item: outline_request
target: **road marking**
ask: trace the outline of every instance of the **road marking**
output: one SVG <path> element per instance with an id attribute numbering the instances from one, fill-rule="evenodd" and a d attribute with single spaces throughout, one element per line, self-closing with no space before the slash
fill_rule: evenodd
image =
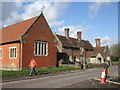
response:
<path id="1" fill-rule="evenodd" d="M 66 74 L 68 73 L 64 74 L 66 73 L 63 74 L 52 76 L 41 77 L 35 78 L 29 78 L 26 80 L 22 80 L 9 82 L 3 82 L 2 84 L 17 83 L 17 82 L 26 81 L 33 80 L 40 79 L 38 80 L 45 79 L 55 77 L 67 75 L 73 74 L 72 75 L 74 74 L 87 72 L 87 71 L 96 69 L 98 68 L 93 68 L 95 69 L 89 69 L 85 71 L 84 71 L 79 72 L 71 73 Z M 92 78 L 94 78 L 93 76 Z"/>
<path id="2" fill-rule="evenodd" d="M 95 83 L 90 80 L 90 81 L 95 87 L 96 88 L 97 88 L 95 84 Z"/>
<path id="3" fill-rule="evenodd" d="M 106 80 L 106 82 L 107 82 L 120 85 L 120 83 L 118 82 L 117 82 Z M 95 80 L 101 81 L 100 80 L 100 79 L 95 78 Z"/>
<path id="4" fill-rule="evenodd" d="M 89 80 L 92 79 L 97 78 L 95 77 L 92 77 L 88 78 Z"/>
<path id="5" fill-rule="evenodd" d="M 4 82 L 1 84 L 6 84 L 19 82 L 24 81 L 34 80 L 38 79 L 42 80 L 40 79 L 45 79 L 55 77 L 67 75 L 70 75 L 71 73 L 67 74 L 64 74 L 52 76 L 41 77 L 37 78 L 31 78 L 33 79 L 29 78 L 31 79 L 28 78 L 27 80 L 22 80 L 9 82 Z M 75 74 L 77 73 L 72 73 L 72 75 Z M 77 72 L 80 73 L 84 73 L 82 72 Z"/>

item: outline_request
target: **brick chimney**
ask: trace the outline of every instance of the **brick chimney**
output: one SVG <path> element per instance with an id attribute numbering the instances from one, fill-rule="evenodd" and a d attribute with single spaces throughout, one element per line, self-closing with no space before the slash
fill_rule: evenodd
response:
<path id="1" fill-rule="evenodd" d="M 69 37 L 69 28 L 65 28 L 64 30 L 65 32 L 65 36 L 68 37 Z"/>
<path id="2" fill-rule="evenodd" d="M 82 33 L 83 32 L 79 31 L 77 33 L 77 39 L 80 39 L 78 40 L 82 39 Z"/>
<path id="3" fill-rule="evenodd" d="M 100 38 L 97 38 L 95 39 L 96 43 L 96 47 L 100 47 Z"/>

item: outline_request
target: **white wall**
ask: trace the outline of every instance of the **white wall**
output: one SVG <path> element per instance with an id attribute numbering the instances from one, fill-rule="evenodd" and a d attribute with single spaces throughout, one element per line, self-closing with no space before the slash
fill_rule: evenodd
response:
<path id="1" fill-rule="evenodd" d="M 104 59 L 100 53 L 96 56 L 96 58 L 98 62 L 99 63 L 98 57 L 99 58 L 101 58 L 101 63 L 104 63 Z"/>
<path id="2" fill-rule="evenodd" d="M 96 59 L 97 58 L 90 58 L 90 63 L 98 63 Z"/>
<path id="3" fill-rule="evenodd" d="M 100 53 L 95 57 L 97 58 L 90 58 L 90 63 L 100 63 L 98 59 L 99 58 L 101 58 L 101 63 L 104 63 L 104 59 Z"/>
<path id="4" fill-rule="evenodd" d="M 110 61 L 110 56 L 109 57 L 108 55 L 107 60 Z"/>

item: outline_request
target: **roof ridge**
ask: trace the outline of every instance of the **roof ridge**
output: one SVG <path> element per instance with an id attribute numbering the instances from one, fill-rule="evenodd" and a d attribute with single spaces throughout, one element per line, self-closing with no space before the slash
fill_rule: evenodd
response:
<path id="1" fill-rule="evenodd" d="M 31 18 L 17 23 L 6 27 L 5 28 L 1 28 L 4 30 L 0 30 L 0 33 L 2 33 L 2 41 L 0 43 L 11 42 L 12 41 L 19 40 L 21 35 L 25 35 L 24 34 L 31 26 L 37 19 L 38 17 L 37 16 L 32 18 Z M 11 35 L 14 33 L 15 33 L 15 35 Z"/>
<path id="2" fill-rule="evenodd" d="M 55 34 L 57 35 L 65 37 L 65 36 L 59 34 Z"/>
<path id="3" fill-rule="evenodd" d="M 69 37 L 70 40 L 70 38 L 73 39 L 79 40 L 77 38 Z M 62 35 L 57 34 L 55 34 L 63 37 L 67 37 Z"/>
<path id="4" fill-rule="evenodd" d="M 106 48 L 106 46 L 102 46 L 100 47 L 93 47 L 96 48 Z"/>
<path id="5" fill-rule="evenodd" d="M 77 38 L 69 37 L 69 38 L 79 40 Z"/>
<path id="6" fill-rule="evenodd" d="M 78 40 L 78 39 L 73 37 L 69 37 L 69 38 Z M 55 34 L 63 37 L 67 37 L 59 34 Z M 82 38 L 82 41 L 90 41 L 88 40 L 83 40 Z"/>
<path id="7" fill-rule="evenodd" d="M 5 27 L 2 27 L 0 30 L 6 29 L 7 28 L 11 26 L 13 26 L 20 23 L 33 19 L 39 17 L 37 16 L 30 18 L 16 23 Z"/>
<path id="8" fill-rule="evenodd" d="M 85 41 L 90 41 L 88 40 L 82 40 Z"/>

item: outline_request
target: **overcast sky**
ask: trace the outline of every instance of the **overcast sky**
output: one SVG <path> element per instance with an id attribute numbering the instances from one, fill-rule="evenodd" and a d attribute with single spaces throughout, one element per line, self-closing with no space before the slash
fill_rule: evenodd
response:
<path id="1" fill-rule="evenodd" d="M 5 0 L 0 5 L 2 8 L 0 11 L 2 14 L 1 18 L 0 19 L 0 28 L 3 26 L 5 27 L 30 18 L 40 15 L 41 11 L 41 9 L 43 6 L 44 5 L 45 7 L 43 11 L 44 14 L 53 32 L 59 34 L 64 35 L 64 29 L 65 27 L 69 27 L 70 29 L 70 36 L 76 38 L 77 36 L 77 31 L 82 31 L 82 37 L 84 40 L 88 40 L 92 43 L 93 47 L 95 44 L 95 40 L 93 39 L 100 37 L 101 39 L 101 43 L 102 45 L 106 45 L 108 44 L 109 46 L 117 42 L 118 38 L 118 3 L 116 2 L 110 2 L 110 0 L 101 0 L 104 1 L 108 1 L 106 2 L 40 2 L 40 0 L 29 0 L 29 2 L 22 2 L 25 0 L 13 0 L 10 2 L 10 0 L 6 0 L 9 1 L 9 2 L 5 2 Z"/>

